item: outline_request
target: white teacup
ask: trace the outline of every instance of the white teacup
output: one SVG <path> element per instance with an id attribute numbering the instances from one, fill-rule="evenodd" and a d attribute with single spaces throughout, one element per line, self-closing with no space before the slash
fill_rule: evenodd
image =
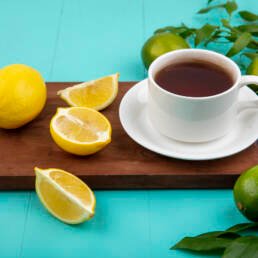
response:
<path id="1" fill-rule="evenodd" d="M 237 100 L 240 88 L 248 84 L 258 84 L 258 76 L 242 76 L 239 68 L 232 60 L 218 53 L 212 51 L 196 49 L 184 49 L 170 52 L 163 55 L 156 59 L 151 65 L 148 72 L 148 115 L 151 122 L 156 129 L 162 134 L 166 136 L 180 141 L 189 142 L 201 142 L 210 141 L 221 137 L 228 133 L 235 125 L 238 112 L 247 106 Z M 168 65 L 174 63 L 181 63 L 187 61 L 196 61 L 214 64 L 223 68 L 227 73 L 231 74 L 235 84 L 227 90 L 219 94 L 206 97 L 190 97 L 178 95 L 170 92 L 164 89 L 157 84 L 154 79 L 156 74 L 162 69 Z M 249 107 L 258 108 L 258 100 L 247 103 Z"/>

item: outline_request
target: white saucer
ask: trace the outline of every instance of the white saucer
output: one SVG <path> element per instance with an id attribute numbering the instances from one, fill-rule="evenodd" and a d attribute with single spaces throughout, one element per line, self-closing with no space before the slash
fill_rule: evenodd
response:
<path id="1" fill-rule="evenodd" d="M 214 141 L 203 143 L 186 143 L 177 141 L 166 137 L 162 135 L 153 128 L 147 117 L 146 111 L 147 95 L 147 80 L 143 80 L 130 89 L 123 98 L 120 104 L 119 112 L 120 120 L 124 129 L 131 138 L 139 144 L 152 151 L 169 157 L 188 160 L 207 160 L 216 159 L 229 156 L 237 153 L 247 148 L 257 140 L 258 136 L 258 112 L 254 109 L 247 109 L 239 114 L 237 126 L 228 134 L 222 138 Z M 258 98 L 254 92 L 247 87 L 243 87 L 240 92 L 239 100 L 252 100 Z"/>

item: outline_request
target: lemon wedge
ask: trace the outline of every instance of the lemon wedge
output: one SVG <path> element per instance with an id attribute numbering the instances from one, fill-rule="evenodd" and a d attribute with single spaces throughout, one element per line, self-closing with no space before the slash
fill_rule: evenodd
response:
<path id="1" fill-rule="evenodd" d="M 105 77 L 75 85 L 59 91 L 58 95 L 71 106 L 78 107 L 85 107 L 92 108 L 96 110 L 101 110 L 105 108 L 111 104 L 117 96 L 118 90 L 118 81 L 119 75 L 118 73 L 111 75 Z"/>
<path id="2" fill-rule="evenodd" d="M 82 107 L 72 107 L 70 108 L 58 108 L 56 115 L 52 119 L 50 123 L 50 132 L 53 139 L 59 147 L 68 152 L 73 154 L 80 155 L 87 155 L 92 154 L 104 148 L 107 144 L 111 142 L 111 133 L 112 129 L 110 124 L 106 117 L 97 111 L 93 109 Z"/>
<path id="3" fill-rule="evenodd" d="M 40 200 L 46 209 L 54 216 L 60 220 L 66 223 L 73 224 L 77 224 L 89 219 L 94 216 L 94 211 L 96 202 L 94 194 L 88 186 L 82 181 L 77 177 L 63 170 L 54 168 L 46 169 L 40 169 L 36 167 L 35 169 L 36 177 L 36 185 L 35 185 L 37 194 Z"/>

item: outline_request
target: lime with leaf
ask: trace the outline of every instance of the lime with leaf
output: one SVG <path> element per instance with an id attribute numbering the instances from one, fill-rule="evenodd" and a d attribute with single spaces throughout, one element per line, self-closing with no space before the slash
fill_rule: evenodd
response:
<path id="1" fill-rule="evenodd" d="M 258 257 L 258 235 L 247 235 L 250 230 L 254 231 L 258 229 L 258 164 L 240 175 L 235 184 L 234 189 L 234 196 L 237 207 L 249 220 L 252 220 L 256 222 L 248 222 L 237 224 L 225 230 L 218 230 L 205 233 L 194 236 L 186 236 L 170 248 L 172 250 L 182 250 L 201 253 L 204 254 L 217 254 L 221 253 L 221 258 L 254 258 Z M 241 234 L 241 232 L 245 232 L 245 234 Z"/>
<path id="2" fill-rule="evenodd" d="M 179 49 L 188 48 L 189 48 L 189 46 L 187 42 L 180 36 L 173 33 L 167 32 L 163 32 L 165 33 L 158 33 L 149 38 L 145 43 L 142 48 L 141 55 L 144 65 L 147 69 L 154 60 L 161 55 L 168 52 Z"/>

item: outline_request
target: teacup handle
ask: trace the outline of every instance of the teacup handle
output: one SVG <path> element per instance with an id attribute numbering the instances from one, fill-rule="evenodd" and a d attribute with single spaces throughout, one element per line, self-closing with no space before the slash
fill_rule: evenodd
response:
<path id="1" fill-rule="evenodd" d="M 244 75 L 246 76 L 242 76 L 240 81 L 239 86 L 240 88 L 249 84 L 254 84 L 258 85 L 258 76 L 250 75 Z M 240 112 L 245 109 L 256 108 L 258 108 L 258 98 L 257 100 L 249 101 L 240 101 L 238 108 L 238 112 Z"/>

